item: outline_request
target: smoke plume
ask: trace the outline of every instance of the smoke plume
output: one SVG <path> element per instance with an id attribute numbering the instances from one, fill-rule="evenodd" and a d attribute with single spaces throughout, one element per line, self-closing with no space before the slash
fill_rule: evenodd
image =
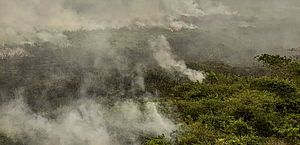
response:
<path id="1" fill-rule="evenodd" d="M 161 67 L 170 71 L 176 71 L 182 73 L 182 74 L 187 76 L 191 81 L 195 82 L 199 81 L 201 83 L 204 78 L 204 74 L 201 72 L 191 69 L 187 68 L 187 67 L 184 61 L 182 60 L 177 61 L 171 51 L 171 48 L 165 36 L 162 35 L 150 41 L 150 46 L 154 53 L 154 57 L 158 63 Z"/>
<path id="2" fill-rule="evenodd" d="M 160 135 L 164 135 L 168 138 L 175 129 L 175 125 L 169 120 L 163 117 L 158 111 L 155 103 L 149 102 L 144 105 L 139 105 L 131 101 L 119 102 L 110 107 L 100 103 L 95 103 L 95 101 L 85 99 L 77 101 L 72 105 L 63 107 L 56 111 L 56 115 L 54 119 L 47 118 L 42 115 L 33 113 L 27 105 L 20 99 L 18 99 L 1 106 L 0 111 L 0 133 L 7 135 L 7 136 L 16 140 L 21 140 L 27 144 L 36 145 L 73 145 L 77 144 L 94 145 L 111 145 L 134 144 L 140 144 L 139 138 L 142 134 L 155 136 Z"/>
<path id="3" fill-rule="evenodd" d="M 142 135 L 151 136 L 164 135 L 169 138 L 176 126 L 159 112 L 156 104 L 151 102 L 140 104 L 140 100 L 145 101 L 143 97 L 151 94 L 147 91 L 156 90 L 155 85 L 148 85 L 145 75 L 158 64 L 162 68 L 171 72 L 177 72 L 187 77 L 194 82 L 202 82 L 205 76 L 203 72 L 188 68 L 186 63 L 212 60 L 223 61 L 227 63 L 245 65 L 254 56 L 261 53 L 285 53 L 284 48 L 298 48 L 300 44 L 299 40 L 300 32 L 299 26 L 300 0 L 267 0 L 263 1 L 259 0 L 150 0 L 0 0 L 0 75 L 1 79 L 0 92 L 0 135 L 4 135 L 11 139 L 34 145 L 74 145 L 78 144 L 93 145 L 108 145 L 141 144 Z M 20 88 L 24 88 L 24 101 L 20 99 L 13 100 L 13 92 Z M 148 77 L 156 82 L 157 76 Z M 108 97 L 111 104 L 105 102 Z M 158 37 L 150 39 L 153 35 Z"/>

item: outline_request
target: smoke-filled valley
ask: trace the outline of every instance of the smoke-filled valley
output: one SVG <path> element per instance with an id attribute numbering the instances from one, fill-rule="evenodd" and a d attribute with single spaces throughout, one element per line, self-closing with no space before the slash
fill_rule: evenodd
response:
<path id="1" fill-rule="evenodd" d="M 300 20 L 297 16 L 300 11 L 300 4 L 297 0 L 273 1 L 246 0 L 242 1 L 223 0 L 84 0 L 0 0 L 0 145 L 143 145 L 160 145 L 217 144 L 223 145 L 240 144 L 268 144 L 299 144 L 300 71 L 300 40 Z"/>

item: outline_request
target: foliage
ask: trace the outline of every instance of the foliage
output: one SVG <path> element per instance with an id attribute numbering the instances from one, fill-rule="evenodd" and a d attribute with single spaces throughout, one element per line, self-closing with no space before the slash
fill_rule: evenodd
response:
<path id="1" fill-rule="evenodd" d="M 149 140 L 144 144 L 147 145 L 170 145 L 172 144 L 163 137 L 165 136 L 159 136 L 157 137 Z"/>
<path id="2" fill-rule="evenodd" d="M 147 145 L 168 145 L 172 144 L 185 145 L 202 145 L 206 144 L 229 145 L 251 145 L 264 144 L 269 145 L 273 144 L 284 145 L 289 145 L 300 144 L 300 63 L 296 60 L 291 58 L 274 55 L 263 54 L 257 57 L 258 61 L 262 62 L 265 67 L 241 68 L 237 68 L 219 62 L 199 63 L 189 63 L 190 68 L 205 70 L 207 76 L 203 83 L 195 83 L 177 74 L 170 73 L 156 67 L 144 68 L 145 75 L 144 79 L 145 83 L 145 91 L 160 97 L 156 98 L 161 105 L 163 111 L 180 125 L 172 139 L 160 136 L 154 138 L 146 137 L 148 140 L 144 142 Z M 107 96 L 112 100 L 114 96 L 121 94 L 122 97 L 135 96 L 129 88 L 134 83 L 127 81 L 135 77 L 134 73 L 130 76 L 123 76 L 122 74 L 114 73 L 106 74 L 104 81 L 102 77 L 105 75 L 98 70 L 84 66 L 75 67 L 78 69 L 66 67 L 70 64 L 64 64 L 62 58 L 53 54 L 69 53 L 67 52 L 59 52 L 51 53 L 47 51 L 47 43 L 30 49 L 38 58 L 15 60 L 14 63 L 24 67 L 24 71 L 15 71 L 8 62 L 2 62 L 3 66 L 7 66 L 11 73 L 1 73 L 0 86 L 3 91 L 4 96 L 13 96 L 12 93 L 16 88 L 23 86 L 28 86 L 23 90 L 24 96 L 30 96 L 25 99 L 34 112 L 49 110 L 58 108 L 79 94 L 85 81 L 88 81 L 82 79 L 84 75 L 92 74 L 94 83 L 85 90 L 88 96 Z M 0 144 L 20 144 L 0 134 Z M 51 71 L 55 71 L 60 68 L 61 72 L 66 75 L 63 78 L 55 79 L 55 76 L 50 77 Z M 50 71 L 32 72 L 30 64 L 34 64 L 42 70 L 48 69 Z M 49 63 L 58 65 L 50 69 L 43 65 L 45 63 Z M 124 41 L 113 44 L 117 47 L 121 46 L 125 43 L 132 44 L 124 40 Z M 171 40 L 178 39 L 174 34 L 168 34 Z M 113 90 L 124 90 L 126 92 L 118 92 Z M 89 37 L 84 32 L 82 37 Z M 147 29 L 144 33 L 150 33 Z M 135 54 L 143 57 L 143 54 Z M 141 42 L 139 45 L 146 45 Z M 55 60 L 51 60 L 54 56 Z M 6 99 L 1 98 L 1 101 Z"/>
<path id="3" fill-rule="evenodd" d="M 178 130 L 175 144 L 183 145 L 192 144 L 196 145 L 201 144 L 236 145 L 251 145 L 264 144 L 268 145 L 272 144 L 285 145 L 289 145 L 300 144 L 300 121 L 299 114 L 300 106 L 299 75 L 298 70 L 300 65 L 298 61 L 291 58 L 274 55 L 263 54 L 257 57 L 258 61 L 263 62 L 267 68 L 263 69 L 270 71 L 261 75 L 241 75 L 228 71 L 230 66 L 214 67 L 205 66 L 207 76 L 203 83 L 195 83 L 191 82 L 181 83 L 175 86 L 166 98 L 167 101 L 170 106 L 175 106 L 179 118 L 178 121 L 184 124 Z M 194 69 L 198 66 L 193 64 Z"/>
<path id="4" fill-rule="evenodd" d="M 292 81 L 284 80 L 280 79 L 266 78 L 258 78 L 260 79 L 255 79 L 255 80 L 250 83 L 252 84 L 250 84 L 252 88 L 257 89 L 263 91 L 268 91 L 274 93 L 275 93 L 282 96 L 287 97 L 291 96 L 294 92 L 295 93 L 297 88 L 294 86 Z"/>

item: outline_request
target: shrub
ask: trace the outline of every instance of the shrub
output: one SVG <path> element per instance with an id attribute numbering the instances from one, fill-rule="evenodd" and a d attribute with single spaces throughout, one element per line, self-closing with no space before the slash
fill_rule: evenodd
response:
<path id="1" fill-rule="evenodd" d="M 295 144 L 298 143 L 300 143 L 300 115 L 298 114 L 288 114 L 278 126 L 278 128 L 276 128 L 277 134 L 278 132 L 279 137 L 284 138 Z M 299 142 L 296 142 L 297 141 Z"/>
<path id="2" fill-rule="evenodd" d="M 181 85 L 176 87 L 173 92 L 174 92 L 175 96 L 187 99 L 194 99 L 213 98 L 225 98 L 237 92 L 238 92 L 244 88 L 244 86 L 240 84 L 235 84 L 231 85 L 225 84 L 184 84 L 186 85 Z"/>
<path id="3" fill-rule="evenodd" d="M 243 113 L 249 114 L 245 116 L 253 116 L 250 114 L 261 113 L 273 113 L 276 108 L 276 102 L 281 99 L 276 97 L 273 93 L 258 91 L 245 90 L 245 91 L 236 94 L 227 100 L 226 103 L 228 103 L 227 107 L 228 111 L 228 113 L 233 113 L 232 115 L 236 116 L 238 120 L 239 117 L 240 119 L 241 114 L 245 114 Z M 245 117 L 244 120 L 248 120 Z"/>
<path id="4" fill-rule="evenodd" d="M 255 136 L 249 135 L 245 136 L 228 135 L 222 138 L 219 138 L 216 143 L 218 145 L 257 145 L 261 143 L 261 138 L 257 136 Z"/>
<path id="5" fill-rule="evenodd" d="M 171 145 L 171 143 L 167 140 L 163 137 L 165 136 L 159 136 L 157 137 L 149 140 L 144 144 L 147 145 Z"/>
<path id="6" fill-rule="evenodd" d="M 229 133 L 233 133 L 238 136 L 244 136 L 250 134 L 252 134 L 254 132 L 252 127 L 247 124 L 247 123 L 240 119 L 239 120 L 235 120 L 230 122 L 229 127 L 228 125 L 227 130 Z"/>
<path id="7" fill-rule="evenodd" d="M 260 114 L 262 115 L 258 115 L 248 123 L 254 128 L 258 135 L 262 136 L 267 137 L 274 135 L 275 131 L 274 132 L 274 127 L 275 127 L 273 122 L 274 120 L 264 116 L 264 114 Z"/>
<path id="8" fill-rule="evenodd" d="M 209 115 L 200 115 L 197 121 L 198 122 L 199 122 L 206 125 L 207 126 L 214 129 L 224 131 L 226 128 L 234 118 L 230 116 L 225 116 L 221 115 L 223 116 Z"/>
<path id="9" fill-rule="evenodd" d="M 261 78 L 254 80 L 251 84 L 251 88 L 263 91 L 268 91 L 274 93 L 275 93 L 282 96 L 287 97 L 291 96 L 292 94 L 296 92 L 297 88 L 295 87 L 291 81 L 278 79 L 268 78 Z"/>
<path id="10" fill-rule="evenodd" d="M 179 133 L 179 135 L 176 140 L 176 144 L 185 145 L 194 145 L 214 144 L 216 136 L 214 135 L 216 134 L 215 132 L 204 125 L 198 122 L 192 124 L 183 126 L 184 127 L 180 130 L 183 130 L 183 132 Z"/>
<path id="11" fill-rule="evenodd" d="M 182 113 L 184 117 L 190 116 L 193 120 L 197 120 L 199 116 L 199 115 L 210 114 L 222 114 L 223 112 L 223 110 L 221 109 L 225 108 L 226 104 L 221 100 L 217 99 L 202 99 L 204 100 L 192 101 L 184 100 L 176 101 L 175 104 L 178 108 L 180 113 L 181 112 Z"/>
<path id="12" fill-rule="evenodd" d="M 299 115 L 300 111 L 300 98 L 298 95 L 290 98 L 288 98 L 282 99 L 278 101 L 277 100 L 276 107 L 277 111 L 283 113 L 298 113 Z"/>
<path id="13" fill-rule="evenodd" d="M 264 145 L 288 145 L 285 141 L 277 138 L 271 137 L 272 138 L 267 138 L 267 139 L 264 143 Z"/>
<path id="14" fill-rule="evenodd" d="M 266 92 L 254 91 L 244 91 L 244 92 L 237 94 L 231 98 L 229 99 L 228 104 L 227 111 L 237 119 L 241 119 L 246 122 L 250 124 L 259 135 L 265 136 L 269 136 L 273 134 L 274 134 L 273 127 L 274 129 L 273 120 L 276 120 L 276 112 L 274 112 L 276 109 L 275 105 L 277 101 L 278 100 L 274 94 Z"/>

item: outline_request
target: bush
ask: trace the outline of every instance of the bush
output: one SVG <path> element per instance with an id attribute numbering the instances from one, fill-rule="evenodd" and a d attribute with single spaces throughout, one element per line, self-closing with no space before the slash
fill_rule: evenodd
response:
<path id="1" fill-rule="evenodd" d="M 295 96 L 294 96 L 290 98 L 287 98 L 279 100 L 276 104 L 276 108 L 278 112 L 283 113 L 298 113 L 299 115 L 300 111 L 300 99 L 299 95 Z"/>
<path id="2" fill-rule="evenodd" d="M 238 92 L 244 88 L 244 86 L 240 84 L 229 84 L 231 85 L 225 84 L 184 84 L 186 85 L 181 85 L 176 87 L 173 92 L 177 98 L 178 97 L 179 97 L 187 99 L 194 99 L 213 98 L 225 98 L 237 92 Z"/>
<path id="3" fill-rule="evenodd" d="M 240 119 L 239 120 L 235 120 L 230 122 L 229 126 L 227 128 L 227 132 L 232 133 L 233 133 L 238 136 L 244 136 L 249 134 L 253 134 L 254 131 L 252 127 L 247 124 L 247 123 Z"/>
<path id="4" fill-rule="evenodd" d="M 200 144 L 198 145 L 211 144 L 215 144 L 215 138 L 216 138 L 215 134 L 216 134 L 215 132 L 204 125 L 198 122 L 188 125 L 184 125 L 181 130 L 183 130 L 183 132 L 179 133 L 179 134 L 176 140 L 176 144 L 185 145 L 195 145 Z"/>
<path id="5" fill-rule="evenodd" d="M 144 144 L 147 145 L 170 145 L 172 144 L 163 137 L 165 136 L 159 136 L 157 137 L 149 140 Z"/>
<path id="6" fill-rule="evenodd" d="M 243 92 L 236 94 L 227 100 L 228 106 L 227 104 L 228 113 L 231 113 L 238 119 L 240 115 L 244 113 L 249 114 L 245 116 L 253 116 L 250 114 L 265 113 L 273 113 L 276 109 L 276 104 L 280 99 L 276 97 L 273 93 L 258 91 L 245 90 Z M 244 120 L 248 120 L 247 118 L 243 118 Z"/>
<path id="7" fill-rule="evenodd" d="M 261 143 L 261 138 L 257 136 L 255 136 L 249 135 L 245 136 L 228 135 L 223 138 L 219 138 L 216 143 L 218 145 L 257 145 Z"/>
<path id="8" fill-rule="evenodd" d="M 198 119 L 199 115 L 210 114 L 222 114 L 223 112 L 223 110 L 221 109 L 225 108 L 226 104 L 221 100 L 217 99 L 202 99 L 204 100 L 192 101 L 184 100 L 176 101 L 175 104 L 178 108 L 179 112 L 181 112 L 184 117 L 190 116 L 195 122 Z"/>
<path id="9" fill-rule="evenodd" d="M 274 134 L 273 127 L 274 129 L 273 121 L 276 120 L 276 104 L 277 100 L 278 100 L 274 94 L 266 92 L 254 91 L 244 91 L 244 92 L 237 94 L 231 98 L 229 99 L 228 104 L 227 111 L 237 119 L 241 119 L 246 122 L 250 124 L 259 135 L 265 136 L 269 136 Z"/>
<path id="10" fill-rule="evenodd" d="M 262 136 L 267 137 L 271 136 L 275 134 L 274 127 L 275 127 L 273 122 L 274 120 L 264 116 L 264 114 L 260 115 L 258 115 L 248 123 L 254 128 L 258 135 Z"/>
<path id="11" fill-rule="evenodd" d="M 267 138 L 267 139 L 264 143 L 264 145 L 288 145 L 285 141 L 277 138 L 271 137 L 272 138 Z"/>
<path id="12" fill-rule="evenodd" d="M 263 91 L 268 91 L 274 93 L 275 93 L 282 96 L 287 97 L 291 96 L 292 94 L 296 92 L 297 88 L 295 87 L 291 81 L 278 79 L 268 78 L 261 78 L 254 80 L 251 84 L 251 88 Z"/>
<path id="13" fill-rule="evenodd" d="M 278 136 L 284 138 L 285 138 L 291 142 L 295 144 L 298 143 L 300 143 L 300 115 L 298 114 L 288 114 L 278 126 L 278 128 L 276 128 L 277 133 L 278 131 Z"/>
<path id="14" fill-rule="evenodd" d="M 197 121 L 198 122 L 199 122 L 206 125 L 207 126 L 216 130 L 220 130 L 224 132 L 227 127 L 231 122 L 232 120 L 233 122 L 234 118 L 230 116 L 223 116 L 207 115 L 200 115 Z"/>

